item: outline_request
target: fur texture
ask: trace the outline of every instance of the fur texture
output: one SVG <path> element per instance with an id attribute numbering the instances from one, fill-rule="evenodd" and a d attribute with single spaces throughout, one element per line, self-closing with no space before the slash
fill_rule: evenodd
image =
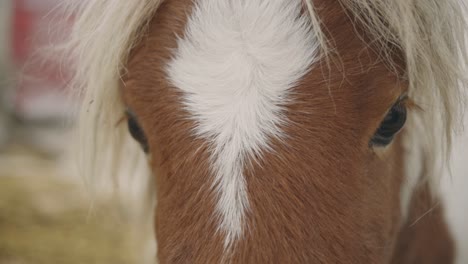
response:
<path id="1" fill-rule="evenodd" d="M 386 43 L 393 43 L 404 52 L 407 63 L 407 78 L 411 84 L 410 93 L 425 110 L 423 129 L 428 137 L 426 144 L 430 146 L 434 161 L 428 164 L 438 164 L 450 142 L 451 132 L 459 119 L 460 103 L 459 91 L 466 82 L 465 75 L 467 56 L 465 51 L 466 39 L 464 32 L 466 28 L 466 21 L 462 11 L 467 9 L 463 0 L 449 0 L 441 2 L 437 0 L 399 1 L 342 0 L 342 2 L 357 19 L 362 22 L 376 41 L 381 44 L 383 53 L 391 57 L 395 49 L 388 49 Z M 116 2 L 111 0 L 90 0 L 88 1 L 74 1 L 70 6 L 70 13 L 77 14 L 78 19 L 70 39 L 62 49 L 69 54 L 76 71 L 72 85 L 84 96 L 82 111 L 80 115 L 80 162 L 84 177 L 93 180 L 102 177 L 115 177 L 113 173 L 106 173 L 101 164 L 110 162 L 112 168 L 122 163 L 119 148 L 129 138 L 123 126 L 115 128 L 115 122 L 120 119 L 123 106 L 119 98 L 118 83 L 119 77 L 125 69 L 125 61 L 132 48 L 144 32 L 145 25 L 161 4 L 161 0 L 129 1 Z M 315 4 L 310 0 L 305 0 L 312 22 L 313 31 L 317 36 L 323 50 L 331 52 L 315 10 Z M 96 162 L 99 156 L 109 156 L 108 161 Z M 143 157 L 135 147 L 134 154 Z"/>
<path id="2" fill-rule="evenodd" d="M 303 1 L 308 20 L 296 14 L 299 3 L 258 1 L 219 1 L 201 0 L 186 29 L 184 21 L 192 10 L 176 11 L 176 18 L 164 17 L 163 12 L 173 12 L 173 5 L 191 6 L 187 1 L 162 3 L 157 0 L 134 1 L 90 0 L 78 9 L 79 17 L 69 44 L 77 74 L 73 84 L 84 93 L 80 124 L 81 167 L 85 176 L 91 179 L 109 175 L 114 179 L 131 155 L 137 164 L 145 164 L 145 158 L 129 139 L 125 125 L 116 125 L 125 109 L 120 92 L 129 89 L 129 102 L 138 109 L 146 131 L 152 134 L 153 173 L 158 172 L 159 210 L 164 216 L 157 216 L 158 237 L 163 241 L 159 257 L 167 262 L 194 259 L 194 263 L 220 262 L 223 250 L 216 243 L 222 240 L 226 246 L 243 233 L 243 227 L 254 227 L 242 237 L 229 259 L 237 263 L 280 261 L 294 255 L 294 262 L 348 260 L 352 263 L 373 263 L 381 261 L 389 254 L 385 242 L 393 240 L 402 216 L 409 215 L 412 191 L 419 180 L 431 180 L 432 193 L 436 193 L 437 175 L 451 141 L 451 134 L 456 125 L 460 111 L 459 92 L 465 83 L 466 53 L 464 6 L 461 0 L 397 0 L 389 2 L 384 0 Z M 417 149 L 425 154 L 417 157 L 412 150 L 406 152 L 406 159 L 425 166 L 424 172 L 408 164 L 404 181 L 398 154 L 403 151 L 399 143 L 382 152 L 380 158 L 392 165 L 386 165 L 369 154 L 365 140 L 370 137 L 401 90 L 405 89 L 422 109 L 417 127 L 411 124 L 403 135 L 406 143 L 418 137 Z M 209 215 L 218 212 L 222 229 L 228 238 L 219 240 Z M 279 42 L 265 43 L 261 47 L 272 47 L 265 54 L 257 42 L 270 39 L 274 27 Z M 313 63 L 318 52 L 326 58 L 320 67 L 304 75 Z M 204 180 L 213 174 L 216 196 L 211 195 Z M 143 66 L 130 66 L 128 59 L 131 51 Z M 260 14 L 272 19 L 270 24 L 264 25 L 253 17 Z M 243 16 L 229 16 L 222 5 L 226 4 Z M 119 91 L 120 78 L 126 76 L 128 66 L 131 77 Z M 226 37 L 217 29 L 230 27 L 232 31 Z M 288 54 L 290 45 L 299 45 L 296 53 Z M 224 62 L 226 51 L 236 55 Z M 348 244 L 353 240 L 365 241 L 364 245 Z M 275 51 L 278 46 L 287 48 L 284 54 Z M 176 48 L 174 31 L 181 34 Z M 158 107 L 148 103 L 148 97 L 159 103 Z M 171 225 L 179 224 L 186 228 L 171 229 Z M 280 6 L 287 10 L 273 16 Z M 318 245 L 313 253 L 306 245 Z M 170 65 L 166 68 L 160 65 L 165 59 Z M 191 120 L 180 125 L 180 117 Z M 174 176 L 184 175 L 188 183 Z M 331 242 L 338 248 L 324 248 Z M 401 89 L 397 81 L 409 85 Z M 159 113 L 160 121 L 154 121 L 155 113 Z M 201 37 L 207 35 L 212 39 L 208 42 Z M 210 174 L 201 165 L 211 167 Z M 253 32 L 242 30 L 248 27 L 253 28 Z M 296 34 L 283 34 L 293 29 Z M 160 24 L 172 20 L 173 25 Z M 272 53 L 276 61 L 268 61 Z M 401 181 L 408 182 L 402 189 Z"/>
<path id="3" fill-rule="evenodd" d="M 299 1 L 246 1 L 226 2 L 215 0 L 200 0 L 187 24 L 186 33 L 179 41 L 174 60 L 169 63 L 168 75 L 173 84 L 183 91 L 184 104 L 197 124 L 195 134 L 209 142 L 212 159 L 212 169 L 215 175 L 214 184 L 218 194 L 217 210 L 220 218 L 220 229 L 226 233 L 225 246 L 227 247 L 242 235 L 245 211 L 249 209 L 249 204 L 244 175 L 245 165 L 255 162 L 255 157 L 261 157 L 263 152 L 269 150 L 270 137 L 280 138 L 284 136 L 277 125 L 286 123 L 283 108 L 288 102 L 290 90 L 318 59 L 318 42 L 306 16 L 301 16 L 301 6 Z"/>

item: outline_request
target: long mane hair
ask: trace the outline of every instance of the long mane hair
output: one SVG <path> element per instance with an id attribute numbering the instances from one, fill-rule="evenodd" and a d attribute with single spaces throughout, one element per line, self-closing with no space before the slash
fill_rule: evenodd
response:
<path id="1" fill-rule="evenodd" d="M 423 110 L 414 112 L 414 121 L 408 131 L 413 136 L 408 139 L 414 147 L 420 148 L 427 161 L 427 165 L 435 164 L 426 177 L 430 179 L 430 175 L 435 175 L 450 149 L 453 132 L 461 121 L 463 106 L 463 88 L 467 82 L 466 66 L 468 62 L 465 31 L 467 24 L 465 13 L 466 6 L 463 0 L 392 0 L 338 0 L 350 16 L 364 27 L 369 35 L 380 47 L 380 53 L 390 66 L 396 68 L 396 64 L 392 60 L 395 50 L 402 53 L 406 66 L 405 72 L 409 87 L 409 94 Z M 163 0 L 117 1 L 108 0 L 86 0 L 69 5 L 70 12 L 75 14 L 77 18 L 70 38 L 65 47 L 70 56 L 75 74 L 72 85 L 82 98 L 82 106 L 79 118 L 79 156 L 81 173 L 93 183 L 98 179 L 117 179 L 122 175 L 149 174 L 145 155 L 130 138 L 125 126 L 119 122 L 124 112 L 124 106 L 119 94 L 120 78 L 126 73 L 125 65 L 130 52 L 145 33 L 148 23 L 157 12 Z M 313 4 L 313 0 L 302 0 L 310 14 L 311 24 L 320 39 L 321 50 L 325 55 L 334 50 L 325 37 L 325 32 Z"/>

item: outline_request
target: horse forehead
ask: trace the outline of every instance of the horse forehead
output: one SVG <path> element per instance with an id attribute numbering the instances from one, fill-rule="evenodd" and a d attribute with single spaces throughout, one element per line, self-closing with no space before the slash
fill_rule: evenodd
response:
<path id="1" fill-rule="evenodd" d="M 274 1 L 262 0 L 244 1 L 197 0 L 185 26 L 184 35 L 177 40 L 177 47 L 166 69 L 171 84 L 185 94 L 184 102 L 191 113 L 199 122 L 199 132 L 203 134 L 222 134 L 235 128 L 239 131 L 244 131 L 245 136 L 254 141 L 265 137 L 261 131 L 255 131 L 255 126 L 263 122 L 271 128 L 275 122 L 280 122 L 278 115 L 288 100 L 288 94 L 319 59 L 319 43 L 307 17 L 303 15 L 301 1 L 280 0 Z"/>
<path id="2" fill-rule="evenodd" d="M 241 86 L 252 86 L 248 81 L 256 80 L 263 83 L 269 82 L 271 88 L 291 86 L 318 58 L 318 42 L 310 27 L 308 19 L 302 15 L 302 1 L 289 1 L 285 0 L 271 1 L 264 0 L 244 1 L 197 0 L 191 14 L 186 22 L 184 36 L 178 39 L 178 46 L 168 71 L 176 85 L 183 89 L 192 89 L 197 86 L 198 91 L 210 88 L 211 84 L 217 86 L 225 92 L 233 92 Z M 182 72 L 186 76 L 191 75 L 192 79 L 184 78 Z M 187 80 L 193 84 L 181 84 Z M 222 84 L 216 83 L 222 80 Z"/>
<path id="3" fill-rule="evenodd" d="M 178 15 L 186 15 L 182 32 L 176 39 L 177 45 L 171 51 L 171 56 L 165 68 L 169 83 L 184 93 L 191 113 L 205 121 L 209 119 L 219 122 L 225 119 L 224 113 L 231 111 L 236 98 L 243 102 L 235 106 L 245 108 L 244 114 L 251 113 L 260 113 L 259 109 L 267 109 L 265 101 L 271 103 L 268 111 L 263 111 L 264 116 L 274 121 L 280 109 L 276 107 L 284 105 L 299 97 L 288 97 L 293 92 L 311 94 L 308 98 L 300 97 L 313 106 L 320 99 L 325 103 L 334 104 L 330 98 L 327 84 L 331 90 L 345 82 L 354 83 L 346 90 L 338 89 L 332 95 L 365 108 L 377 104 L 368 101 L 385 101 L 398 96 L 398 89 L 388 89 L 396 86 L 393 78 L 388 77 L 388 71 L 382 62 L 377 63 L 374 55 L 369 56 L 367 46 L 355 36 L 354 28 L 340 14 L 337 18 L 338 22 L 329 22 L 335 31 L 331 37 L 341 39 L 339 60 L 343 63 L 343 69 L 333 67 L 329 69 L 330 76 L 325 76 L 319 60 L 325 55 L 320 52 L 320 40 L 315 30 L 319 30 L 311 25 L 309 14 L 304 8 L 302 0 L 236 0 L 198 0 L 186 2 L 190 11 Z M 373 69 L 373 75 L 365 73 L 361 68 L 368 66 Z M 251 114 L 247 121 L 256 122 L 259 115 Z M 319 17 L 331 16 L 332 12 L 326 12 Z M 382 112 L 378 106 L 374 112 Z M 363 67 L 356 67 L 357 62 Z M 216 126 L 213 121 L 211 129 Z M 331 80 L 324 84 L 325 79 Z M 364 82 L 369 84 L 362 87 Z M 341 10 L 340 6 L 334 8 Z"/>
<path id="4" fill-rule="evenodd" d="M 270 138 L 282 136 L 281 125 L 288 121 L 283 119 L 289 93 L 319 58 L 319 44 L 312 31 L 308 18 L 302 15 L 301 1 L 282 0 L 272 1 L 266 0 L 240 1 L 198 0 L 195 5 L 185 27 L 184 35 L 178 39 L 177 48 L 166 68 L 169 82 L 183 94 L 182 102 L 191 118 L 196 121 L 195 135 L 207 139 L 211 146 L 212 170 L 215 176 L 213 181 L 218 193 L 216 210 L 221 217 L 220 228 L 226 233 L 225 246 L 231 245 L 234 241 L 242 236 L 245 216 L 245 212 L 249 206 L 249 201 L 244 173 L 244 165 L 260 153 L 270 147 Z"/>

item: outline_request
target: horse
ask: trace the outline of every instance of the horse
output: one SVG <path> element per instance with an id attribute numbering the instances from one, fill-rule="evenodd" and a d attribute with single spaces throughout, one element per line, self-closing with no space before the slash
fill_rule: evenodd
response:
<path id="1" fill-rule="evenodd" d="M 456 256 L 454 240 L 446 222 L 438 188 L 441 168 L 446 166 L 454 131 L 458 129 L 463 110 L 461 95 L 466 82 L 466 5 L 460 0 L 143 0 L 135 1 L 88 0 L 70 5 L 76 21 L 66 47 L 76 73 L 72 84 L 80 93 L 82 107 L 79 118 L 80 169 L 86 178 L 112 180 L 126 165 L 131 176 L 149 177 L 147 188 L 155 194 L 149 197 L 157 247 L 157 259 L 161 263 L 452 263 Z"/>

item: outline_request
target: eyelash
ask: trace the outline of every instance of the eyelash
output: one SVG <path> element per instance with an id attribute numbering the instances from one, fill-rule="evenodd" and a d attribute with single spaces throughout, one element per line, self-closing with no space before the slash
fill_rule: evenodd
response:
<path id="1" fill-rule="evenodd" d="M 371 139 L 369 145 L 373 147 L 384 147 L 389 145 L 393 140 L 397 134 L 401 131 L 405 124 L 407 120 L 407 114 L 408 102 L 412 102 L 409 100 L 407 95 L 404 95 L 392 106 L 381 123 L 379 127 L 376 131 L 374 135 Z"/>
<path id="2" fill-rule="evenodd" d="M 130 134 L 140 145 L 145 153 L 149 153 L 149 146 L 147 140 L 147 139 L 143 130 L 138 122 L 138 119 L 134 113 L 129 109 L 125 110 L 125 114 L 127 122 L 127 126 Z"/>

